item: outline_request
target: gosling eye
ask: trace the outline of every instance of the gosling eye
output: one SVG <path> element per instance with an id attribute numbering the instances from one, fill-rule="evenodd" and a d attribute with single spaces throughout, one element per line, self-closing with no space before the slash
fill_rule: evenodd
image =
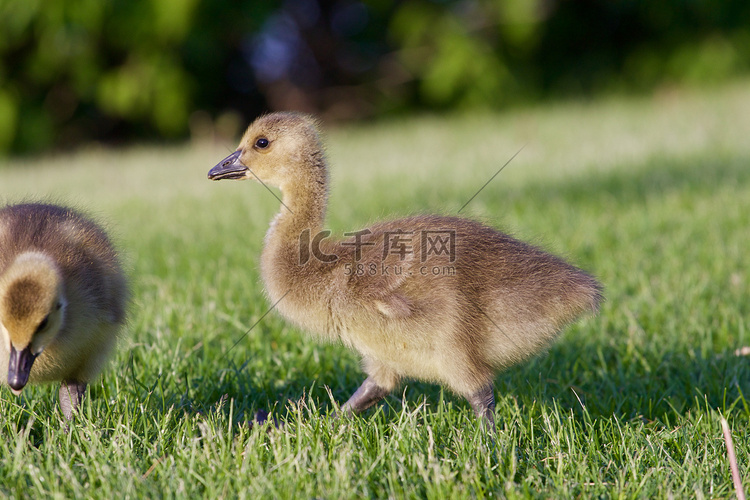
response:
<path id="1" fill-rule="evenodd" d="M 49 322 L 49 315 L 46 315 L 43 320 L 40 322 L 35 331 L 35 334 L 39 333 L 44 330 L 48 326 Z"/>
<path id="2" fill-rule="evenodd" d="M 256 140 L 255 144 L 255 148 L 258 149 L 265 149 L 269 146 L 270 142 L 267 138 L 263 137 L 261 137 Z"/>

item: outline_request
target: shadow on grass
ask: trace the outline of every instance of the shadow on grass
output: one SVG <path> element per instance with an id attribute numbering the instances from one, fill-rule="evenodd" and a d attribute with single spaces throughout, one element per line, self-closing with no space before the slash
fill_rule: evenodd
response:
<path id="1" fill-rule="evenodd" d="M 613 346 L 563 339 L 546 354 L 525 366 L 513 368 L 497 378 L 497 392 L 516 395 L 526 404 L 539 400 L 550 402 L 554 401 L 580 415 L 584 408 L 593 417 L 617 417 L 624 420 L 637 419 L 665 422 L 674 421 L 672 417 L 708 407 L 725 412 L 738 405 L 741 411 L 748 412 L 743 394 L 750 394 L 750 360 L 746 357 L 736 356 L 731 352 L 724 352 L 705 357 L 692 350 L 659 352 L 657 347 L 646 352 L 626 352 Z"/>
<path id="2" fill-rule="evenodd" d="M 545 354 L 500 373 L 495 379 L 495 398 L 513 397 L 522 408 L 555 404 L 580 416 L 584 410 L 592 417 L 608 418 L 613 416 L 626 421 L 636 419 L 666 424 L 691 411 L 701 411 L 707 408 L 750 412 L 743 394 L 750 394 L 750 360 L 726 352 L 704 357 L 692 350 L 660 352 L 656 351 L 623 353 L 623 349 L 602 343 L 563 338 Z M 366 375 L 355 367 L 326 372 L 315 377 L 303 373 L 280 384 L 240 366 L 225 369 L 228 374 L 219 381 L 211 380 L 191 398 L 185 394 L 172 398 L 184 412 L 197 413 L 215 411 L 224 404 L 227 398 L 234 400 L 234 423 L 252 420 L 256 412 L 263 410 L 271 411 L 284 422 L 291 416 L 290 403 L 305 403 L 307 398 L 313 399 L 319 414 L 329 414 L 355 391 Z M 468 402 L 435 384 L 413 380 L 407 380 L 381 404 L 388 419 L 396 419 L 402 408 L 402 400 L 412 408 L 424 402 L 430 411 L 444 400 L 451 403 L 454 409 L 471 413 Z M 372 409 L 363 414 L 364 419 L 373 413 Z"/>
<path id="3" fill-rule="evenodd" d="M 731 409 L 748 412 L 743 394 L 750 394 L 750 359 L 727 352 L 705 357 L 688 350 L 681 352 L 651 352 L 623 354 L 622 349 L 594 342 L 563 338 L 545 354 L 530 361 L 510 368 L 495 378 L 495 394 L 497 399 L 512 397 L 522 409 L 555 404 L 580 416 L 584 410 L 593 418 L 615 417 L 625 421 L 637 419 L 666 425 L 689 412 L 717 408 L 725 413 Z M 157 376 L 149 381 L 134 379 L 130 370 L 128 386 L 124 391 L 128 405 L 146 407 L 156 421 L 169 412 L 192 416 L 219 413 L 231 419 L 235 428 L 252 423 L 258 412 L 268 411 L 283 422 L 292 418 L 293 406 L 312 398 L 318 414 L 329 414 L 352 394 L 366 376 L 354 366 L 324 373 L 316 377 L 303 373 L 280 382 L 250 370 L 247 366 L 230 363 L 214 377 L 182 375 L 182 384 L 166 383 Z M 412 408 L 424 402 L 431 413 L 444 400 L 451 403 L 455 411 L 472 412 L 467 402 L 436 384 L 408 380 L 382 403 L 386 419 L 397 419 L 402 407 L 402 398 Z M 363 414 L 364 419 L 373 414 L 372 409 Z M 335 405 L 330 398 L 326 388 L 330 388 Z M 91 397 L 107 397 L 93 393 Z"/>

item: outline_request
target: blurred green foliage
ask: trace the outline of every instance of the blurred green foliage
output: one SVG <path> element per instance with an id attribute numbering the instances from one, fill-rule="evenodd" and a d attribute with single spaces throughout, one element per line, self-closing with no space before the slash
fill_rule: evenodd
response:
<path id="1" fill-rule="evenodd" d="M 294 108 L 340 118 L 371 116 L 423 108 L 500 107 L 551 96 L 649 89 L 665 83 L 701 84 L 720 81 L 748 70 L 750 63 L 750 3 L 745 0 L 465 0 L 281 0 L 261 2 L 236 2 L 225 0 L 0 0 L 0 152 L 35 152 L 54 147 L 71 147 L 89 140 L 123 141 L 135 138 L 182 138 L 198 125 L 234 110 L 246 119 L 265 109 Z"/>
<path id="2" fill-rule="evenodd" d="M 225 7 L 228 14 L 258 19 L 257 14 L 265 15 L 275 7 L 272 3 L 260 8 L 238 8 L 228 1 L 204 2 L 196 0 L 0 0 L 0 151 L 31 152 L 55 146 L 75 145 L 93 138 L 117 141 L 137 137 L 156 136 L 175 139 L 187 133 L 189 115 L 196 105 L 196 88 L 201 85 L 203 67 L 191 65 L 192 56 L 188 51 L 203 39 L 210 36 L 217 43 L 209 44 L 216 53 L 206 56 L 222 60 L 222 44 L 227 52 L 234 46 L 221 37 L 223 16 L 214 17 L 214 22 L 202 26 L 201 9 L 211 12 Z M 240 28 L 252 31 L 259 24 L 246 21 Z M 200 104 L 208 107 L 218 91 Z"/>

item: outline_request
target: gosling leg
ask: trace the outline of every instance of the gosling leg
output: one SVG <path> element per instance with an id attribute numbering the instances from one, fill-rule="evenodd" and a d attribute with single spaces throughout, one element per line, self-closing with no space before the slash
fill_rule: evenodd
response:
<path id="1" fill-rule="evenodd" d="M 341 408 L 342 414 L 350 414 L 359 413 L 372 406 L 390 393 L 390 391 L 380 386 L 374 381 L 372 377 L 368 377 Z"/>
<path id="2" fill-rule="evenodd" d="M 493 435 L 496 431 L 494 418 L 495 402 L 494 397 L 493 384 L 491 383 L 465 398 L 472 407 L 477 417 L 481 419 L 483 427 Z"/>
<path id="3" fill-rule="evenodd" d="M 87 385 L 87 383 L 69 380 L 67 381 L 63 381 L 59 391 L 59 400 L 62 411 L 66 419 L 70 422 L 73 418 L 74 412 L 78 409 L 83 399 Z"/>

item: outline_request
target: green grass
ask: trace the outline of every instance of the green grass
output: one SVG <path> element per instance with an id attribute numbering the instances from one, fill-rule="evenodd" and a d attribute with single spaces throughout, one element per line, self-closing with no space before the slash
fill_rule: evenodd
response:
<path id="1" fill-rule="evenodd" d="M 74 154 L 8 161 L 0 167 L 0 202 L 44 198 L 78 206 L 106 221 L 130 269 L 134 295 L 129 324 L 116 357 L 100 379 L 91 384 L 80 418 L 66 435 L 53 386 L 30 387 L 18 398 L 0 387 L 0 497 L 323 498 L 400 497 L 410 498 L 563 497 L 641 498 L 730 497 L 734 495 L 720 425 L 721 415 L 729 421 L 745 486 L 750 489 L 750 359 L 732 354 L 750 343 L 750 86 L 748 81 L 703 91 L 675 90 L 646 99 L 616 99 L 530 108 L 509 113 L 416 118 L 328 131 L 333 181 L 329 225 L 335 231 L 355 230 L 380 217 L 426 212 L 454 213 L 523 145 L 523 152 L 462 211 L 562 255 L 597 275 L 606 286 L 606 300 L 599 315 L 574 324 L 546 354 L 498 375 L 496 381 L 498 436 L 494 452 L 482 446 L 480 430 L 467 403 L 434 385 L 412 381 L 376 409 L 350 421 L 332 421 L 330 414 L 363 380 L 356 355 L 339 345 L 320 344 L 271 313 L 245 334 L 269 309 L 257 272 L 264 232 L 279 203 L 257 183 L 209 182 L 205 173 L 235 145 L 93 149 Z M 286 425 L 277 431 L 246 425 L 260 409 L 269 409 Z"/>

